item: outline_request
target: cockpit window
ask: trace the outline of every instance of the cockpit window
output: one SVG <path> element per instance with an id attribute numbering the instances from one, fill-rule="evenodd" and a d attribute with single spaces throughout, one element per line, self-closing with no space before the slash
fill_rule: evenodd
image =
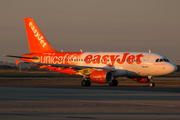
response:
<path id="1" fill-rule="evenodd" d="M 168 59 L 164 59 L 165 62 L 169 62 L 169 60 Z"/>
<path id="2" fill-rule="evenodd" d="M 169 60 L 164 58 L 165 59 L 160 58 L 162 59 L 156 59 L 156 62 L 171 62 Z"/>
<path id="3" fill-rule="evenodd" d="M 162 60 L 161 58 L 159 62 L 163 62 L 163 58 Z"/>

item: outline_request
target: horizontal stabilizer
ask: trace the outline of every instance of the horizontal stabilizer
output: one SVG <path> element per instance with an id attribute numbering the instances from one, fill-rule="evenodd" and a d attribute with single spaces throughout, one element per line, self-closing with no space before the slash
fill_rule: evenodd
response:
<path id="1" fill-rule="evenodd" d="M 16 63 L 16 65 L 17 65 L 21 62 L 15 59 Z"/>
<path id="2" fill-rule="evenodd" d="M 18 56 L 8 55 L 4 55 L 4 57 L 13 57 L 18 58 L 31 59 L 40 59 L 37 57 L 24 57 Z"/>

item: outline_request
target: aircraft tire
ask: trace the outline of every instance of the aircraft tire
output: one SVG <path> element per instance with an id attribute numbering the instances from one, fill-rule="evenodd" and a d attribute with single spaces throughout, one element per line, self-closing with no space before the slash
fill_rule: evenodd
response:
<path id="1" fill-rule="evenodd" d="M 82 86 L 86 86 L 86 80 L 83 80 L 81 83 Z"/>
<path id="2" fill-rule="evenodd" d="M 154 87 L 155 85 L 155 83 L 151 82 L 149 84 L 150 87 Z"/>
<path id="3" fill-rule="evenodd" d="M 109 84 L 109 86 L 117 86 L 118 85 L 118 81 L 116 80 L 112 80 Z"/>
<path id="4" fill-rule="evenodd" d="M 113 80 L 114 87 L 115 86 L 119 85 L 118 84 L 118 81 L 117 80 Z"/>
<path id="5" fill-rule="evenodd" d="M 81 83 L 82 86 L 91 86 L 91 81 L 87 80 L 83 80 Z"/>
<path id="6" fill-rule="evenodd" d="M 87 81 L 87 86 L 91 86 L 91 81 L 87 80 L 86 83 Z"/>
<path id="7" fill-rule="evenodd" d="M 109 84 L 109 86 L 113 86 L 113 79 Z"/>

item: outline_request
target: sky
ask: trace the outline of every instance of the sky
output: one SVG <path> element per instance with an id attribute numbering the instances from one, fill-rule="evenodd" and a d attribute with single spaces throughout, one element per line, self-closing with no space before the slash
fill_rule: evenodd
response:
<path id="1" fill-rule="evenodd" d="M 149 48 L 153 52 L 165 55 L 173 62 L 180 59 L 180 0 L 1 0 L 0 3 L 0 61 L 4 61 L 15 62 L 13 58 L 6 58 L 1 55 L 20 55 L 29 53 L 29 49 L 26 34 L 24 23 L 24 18 L 33 18 L 36 23 L 50 44 L 55 50 L 67 52 L 78 52 L 81 48 L 84 52 L 101 51 L 105 52 L 109 51 L 116 52 L 148 52 Z"/>

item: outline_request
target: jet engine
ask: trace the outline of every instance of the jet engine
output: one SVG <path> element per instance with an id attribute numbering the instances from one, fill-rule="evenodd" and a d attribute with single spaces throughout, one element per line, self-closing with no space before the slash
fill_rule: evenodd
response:
<path id="1" fill-rule="evenodd" d="M 91 81 L 99 83 L 110 83 L 112 81 L 113 77 L 112 73 L 109 71 L 92 71 L 90 77 Z"/>
<path id="2" fill-rule="evenodd" d="M 134 81 L 142 83 L 149 83 L 149 80 L 146 78 L 132 78 Z"/>

